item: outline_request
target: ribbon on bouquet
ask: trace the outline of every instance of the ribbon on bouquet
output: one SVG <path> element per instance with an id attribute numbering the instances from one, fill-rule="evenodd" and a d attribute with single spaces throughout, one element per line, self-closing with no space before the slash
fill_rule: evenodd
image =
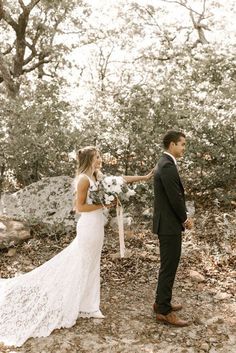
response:
<path id="1" fill-rule="evenodd" d="M 117 219 L 119 235 L 120 253 L 120 257 L 123 258 L 125 254 L 125 250 L 124 233 L 124 225 L 123 212 L 123 208 L 121 203 L 119 199 L 117 197 L 117 205 L 116 209 Z"/>

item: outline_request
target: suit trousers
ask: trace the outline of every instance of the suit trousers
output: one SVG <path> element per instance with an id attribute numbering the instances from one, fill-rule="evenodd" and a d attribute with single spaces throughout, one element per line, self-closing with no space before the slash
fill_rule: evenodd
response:
<path id="1" fill-rule="evenodd" d="M 171 312 L 171 308 L 172 290 L 175 278 L 176 273 L 180 259 L 181 254 L 182 238 L 181 233 L 176 235 L 159 235 L 160 253 L 160 267 L 159 271 L 157 287 L 156 292 L 156 302 L 158 305 L 157 311 L 161 314 L 166 315 Z"/>

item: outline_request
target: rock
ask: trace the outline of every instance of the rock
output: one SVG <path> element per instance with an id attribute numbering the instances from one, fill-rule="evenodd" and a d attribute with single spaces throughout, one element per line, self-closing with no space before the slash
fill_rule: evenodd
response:
<path id="1" fill-rule="evenodd" d="M 0 217 L 0 249 L 7 248 L 8 248 L 13 245 L 16 245 L 21 242 L 30 238 L 31 236 L 29 227 L 27 226 L 22 222 L 17 221 L 10 219 L 6 217 Z M 7 256 L 14 256 L 16 251 L 15 249 L 10 249 L 8 252 Z"/>
<path id="2" fill-rule="evenodd" d="M 205 281 L 205 277 L 198 272 L 193 270 L 190 270 L 189 272 L 190 278 L 194 281 L 198 282 L 202 282 Z"/>
<path id="3" fill-rule="evenodd" d="M 232 271 L 230 274 L 230 275 L 232 278 L 236 278 L 236 271 Z"/>
<path id="4" fill-rule="evenodd" d="M 195 340 L 199 338 L 196 331 L 190 331 L 188 335 L 191 339 Z"/>
<path id="5" fill-rule="evenodd" d="M 201 344 L 200 349 L 201 349 L 206 352 L 208 352 L 210 347 L 208 343 L 204 342 L 206 343 L 203 343 Z"/>
<path id="6" fill-rule="evenodd" d="M 153 216 L 153 209 L 151 208 L 147 208 L 149 209 L 144 210 L 142 213 L 143 216 L 148 218 L 152 218 Z"/>
<path id="7" fill-rule="evenodd" d="M 10 248 L 8 251 L 7 256 L 9 257 L 13 257 L 16 253 L 16 249 L 14 248 Z"/>
<path id="8" fill-rule="evenodd" d="M 71 344 L 67 342 L 63 342 L 61 345 L 60 349 L 66 351 L 70 350 L 71 348 Z"/>
<path id="9" fill-rule="evenodd" d="M 210 353 L 219 353 L 216 348 L 212 347 L 211 348 L 209 352 Z"/>
<path id="10" fill-rule="evenodd" d="M 214 297 L 215 300 L 223 300 L 231 298 L 232 296 L 231 294 L 224 292 L 218 292 Z"/>
<path id="11" fill-rule="evenodd" d="M 6 229 L 6 225 L 1 222 L 0 223 L 0 232 L 5 230 Z"/>
<path id="12" fill-rule="evenodd" d="M 119 258 L 120 258 L 120 252 L 117 252 L 110 255 L 110 256 L 113 261 Z"/>
<path id="13" fill-rule="evenodd" d="M 216 316 L 211 318 L 207 320 L 206 319 L 206 324 L 208 325 L 219 324 L 223 324 L 224 322 L 224 318 L 221 316 Z"/>
<path id="14" fill-rule="evenodd" d="M 74 190 L 72 185 L 73 179 L 67 176 L 60 176 L 56 177 L 46 178 L 38 182 L 34 183 L 15 193 L 11 194 L 3 194 L 1 201 L 1 207 L 3 215 L 33 224 L 37 223 L 51 225 L 56 225 L 60 224 L 68 230 L 75 227 L 75 218 L 73 210 L 73 194 Z"/>

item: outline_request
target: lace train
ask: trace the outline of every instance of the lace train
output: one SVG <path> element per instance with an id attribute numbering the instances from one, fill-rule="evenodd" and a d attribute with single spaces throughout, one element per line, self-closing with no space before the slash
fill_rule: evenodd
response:
<path id="1" fill-rule="evenodd" d="M 6 345 L 13 345 L 17 347 L 21 346 L 29 337 L 44 337 L 49 335 L 54 329 L 64 327 L 70 327 L 74 325 L 81 311 L 91 313 L 99 311 L 100 297 L 100 259 L 103 242 L 104 232 L 104 221 L 102 212 L 101 210 L 82 214 L 77 224 L 77 235 L 70 245 L 51 259 L 39 267 L 30 272 L 11 279 L 0 279 L 0 341 Z"/>
<path id="2" fill-rule="evenodd" d="M 99 309 L 98 311 L 92 312 L 81 312 L 80 310 L 79 315 L 78 317 L 81 318 L 92 318 L 101 319 L 105 318 L 105 317 Z"/>

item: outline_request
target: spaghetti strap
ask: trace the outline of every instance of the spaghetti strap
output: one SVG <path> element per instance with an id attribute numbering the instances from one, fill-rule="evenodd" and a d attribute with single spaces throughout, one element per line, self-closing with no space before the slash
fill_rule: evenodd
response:
<path id="1" fill-rule="evenodd" d="M 85 175 L 89 180 L 91 182 L 94 184 L 97 182 L 95 181 L 86 174 L 84 173 L 80 174 L 81 175 Z"/>

